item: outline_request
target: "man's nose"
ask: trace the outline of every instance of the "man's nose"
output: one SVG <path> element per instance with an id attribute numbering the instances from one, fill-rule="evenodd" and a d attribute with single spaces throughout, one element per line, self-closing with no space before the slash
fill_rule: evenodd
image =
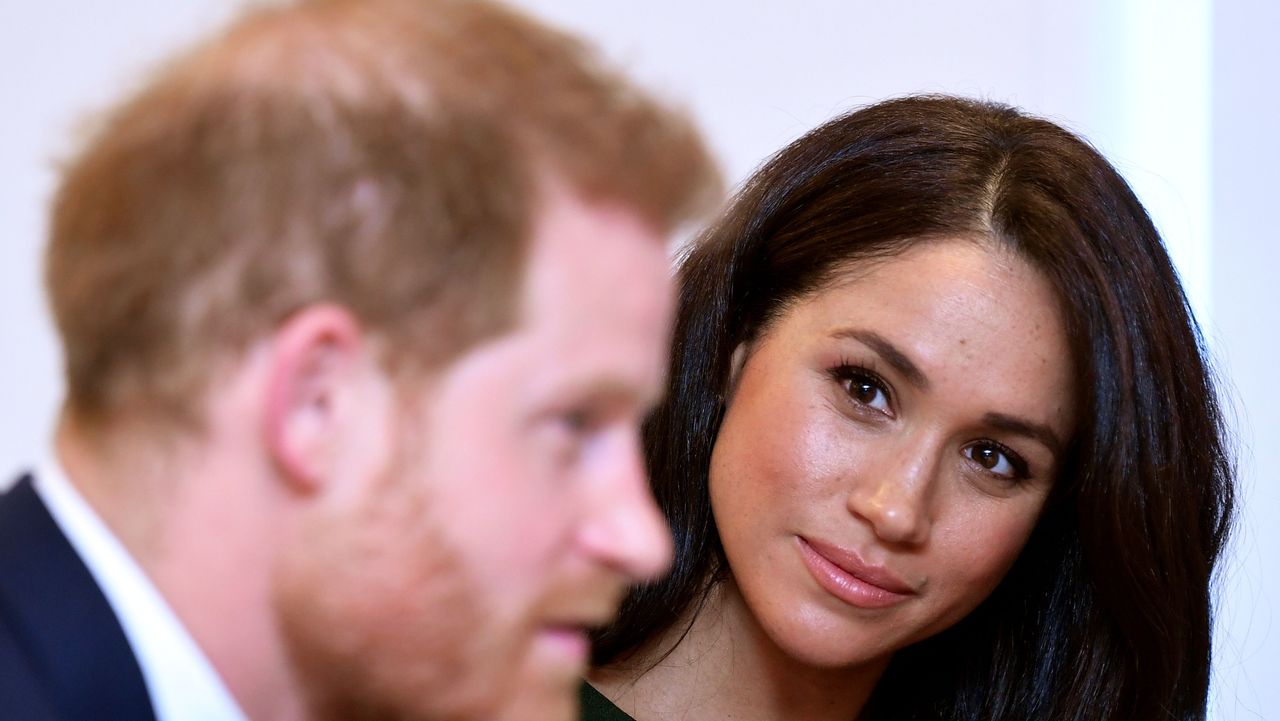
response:
<path id="1" fill-rule="evenodd" d="M 597 562 L 610 567 L 637 583 L 657 579 L 669 569 L 672 558 L 672 541 L 669 527 L 653 498 L 636 434 L 632 435 L 605 470 L 607 475 L 597 487 L 580 538 L 586 550 Z"/>

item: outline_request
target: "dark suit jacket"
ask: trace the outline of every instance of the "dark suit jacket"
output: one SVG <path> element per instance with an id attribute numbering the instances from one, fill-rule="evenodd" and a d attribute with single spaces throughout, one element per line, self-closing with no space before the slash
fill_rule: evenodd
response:
<path id="1" fill-rule="evenodd" d="M 0 721 L 154 721 L 154 714 L 141 671 L 119 623 L 101 590 L 34 490 L 31 477 L 26 477 L 0 498 Z"/>

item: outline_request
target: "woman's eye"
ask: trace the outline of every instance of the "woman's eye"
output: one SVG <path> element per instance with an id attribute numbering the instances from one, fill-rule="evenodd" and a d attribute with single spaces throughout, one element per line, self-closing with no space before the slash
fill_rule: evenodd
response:
<path id="1" fill-rule="evenodd" d="M 1026 465 L 1016 454 L 998 445 L 990 443 L 977 443 L 964 447 L 963 454 L 984 469 L 995 475 L 1012 480 L 1021 480 L 1028 476 Z"/>
<path id="2" fill-rule="evenodd" d="M 841 380 L 843 388 L 853 400 L 860 404 L 885 414 L 891 413 L 888 391 L 878 379 L 855 370 L 846 368 L 841 374 Z"/>

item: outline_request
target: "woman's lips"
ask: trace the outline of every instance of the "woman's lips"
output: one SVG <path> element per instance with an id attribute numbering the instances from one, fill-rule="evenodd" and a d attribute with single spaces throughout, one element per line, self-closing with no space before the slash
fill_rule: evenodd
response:
<path id="1" fill-rule="evenodd" d="M 799 552 L 806 566 L 819 585 L 838 599 L 852 606 L 869 609 L 884 608 L 898 604 L 916 595 L 916 590 L 888 569 L 866 563 L 855 552 L 818 541 L 797 536 Z"/>

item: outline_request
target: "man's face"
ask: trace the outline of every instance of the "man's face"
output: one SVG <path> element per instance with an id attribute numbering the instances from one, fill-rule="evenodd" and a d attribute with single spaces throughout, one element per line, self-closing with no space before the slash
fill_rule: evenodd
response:
<path id="1" fill-rule="evenodd" d="M 516 328 L 467 351 L 428 380 L 413 399 L 390 399 L 384 418 L 368 418 L 369 458 L 356 474 L 367 480 L 325 500 L 304 524 L 305 553 L 285 555 L 278 594 L 281 616 L 301 678 L 326 716 L 337 718 L 517 718 L 529 721 L 575 718 L 577 687 L 588 658 L 587 629 L 610 621 L 626 584 L 658 576 L 670 562 L 668 530 L 648 493 L 637 426 L 663 386 L 673 291 L 662 241 L 627 211 L 584 204 L 563 193 L 546 202 L 535 225 Z"/>

